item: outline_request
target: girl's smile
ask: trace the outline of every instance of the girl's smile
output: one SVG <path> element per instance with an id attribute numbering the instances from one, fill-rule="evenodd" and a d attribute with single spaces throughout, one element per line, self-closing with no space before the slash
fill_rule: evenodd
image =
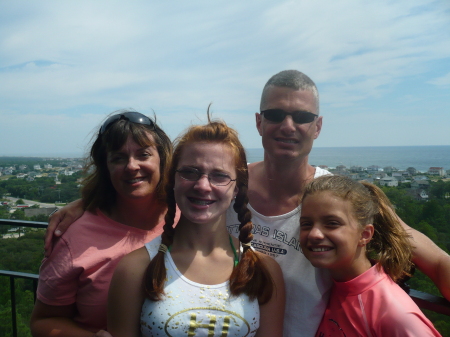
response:
<path id="1" fill-rule="evenodd" d="M 316 267 L 329 269 L 334 279 L 338 281 L 346 281 L 355 277 L 368 269 L 371 265 L 365 254 L 365 245 L 369 242 L 373 232 L 373 225 L 361 226 L 358 222 L 353 213 L 351 203 L 338 197 L 327 191 L 324 192 L 317 192 L 307 196 L 303 201 L 302 206 L 300 223 L 301 227 L 300 232 L 300 242 L 303 252 L 310 262 Z"/>
<path id="2" fill-rule="evenodd" d="M 228 146 L 218 143 L 193 143 L 185 146 L 182 152 L 178 165 L 175 181 L 175 185 L 174 189 L 176 202 L 185 218 L 194 223 L 214 223 L 220 221 L 225 221 L 225 214 L 233 199 L 236 195 L 238 190 L 235 181 L 230 181 L 228 185 L 224 186 L 217 186 L 210 182 L 209 176 L 221 174 L 229 176 L 232 180 L 236 178 L 236 173 L 233 153 Z M 197 170 L 203 173 L 197 180 L 187 180 L 182 177 L 184 172 L 191 170 Z"/>

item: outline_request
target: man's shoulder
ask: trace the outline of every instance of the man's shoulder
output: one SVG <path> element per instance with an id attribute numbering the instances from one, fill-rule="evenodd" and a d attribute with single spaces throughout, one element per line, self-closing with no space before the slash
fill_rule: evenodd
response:
<path id="1" fill-rule="evenodd" d="M 248 168 L 249 176 L 255 176 L 259 171 L 263 164 L 263 161 L 258 161 L 260 162 L 256 162 L 249 164 L 248 163 Z"/>
<path id="2" fill-rule="evenodd" d="M 319 167 L 315 167 L 315 171 L 314 178 L 317 178 L 321 176 L 328 175 L 332 175 L 332 173 L 326 170 Z"/>
<path id="3" fill-rule="evenodd" d="M 259 190 L 263 187 L 265 179 L 264 170 L 264 163 L 265 162 L 262 161 L 258 162 L 252 163 L 248 165 L 249 183 L 249 190 Z"/>

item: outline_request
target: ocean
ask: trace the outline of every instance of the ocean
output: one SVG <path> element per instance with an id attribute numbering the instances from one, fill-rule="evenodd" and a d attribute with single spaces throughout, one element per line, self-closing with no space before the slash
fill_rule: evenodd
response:
<path id="1" fill-rule="evenodd" d="M 390 146 L 386 147 L 314 147 L 309 157 L 309 163 L 316 166 L 323 165 L 333 168 L 339 165 L 345 165 L 348 169 L 352 166 L 358 166 L 367 167 L 375 164 L 381 168 L 392 166 L 400 170 L 404 170 L 409 167 L 414 167 L 417 171 L 426 172 L 431 167 L 442 167 L 446 170 L 450 170 L 450 146 Z M 247 159 L 249 163 L 255 162 L 263 160 L 263 149 L 246 149 L 247 153 Z"/>

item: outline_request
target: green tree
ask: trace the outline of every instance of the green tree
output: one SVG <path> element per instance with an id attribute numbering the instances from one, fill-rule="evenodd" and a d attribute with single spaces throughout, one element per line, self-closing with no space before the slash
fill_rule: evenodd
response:
<path id="1" fill-rule="evenodd" d="M 0 219 L 9 219 L 10 215 L 9 211 L 9 207 L 5 205 L 0 205 Z"/>
<path id="2" fill-rule="evenodd" d="M 429 193 L 432 196 L 439 199 L 443 199 L 446 189 L 446 183 L 442 180 L 441 179 L 435 182 L 431 182 Z"/>
<path id="3" fill-rule="evenodd" d="M 11 215 L 11 219 L 18 220 L 27 220 L 25 213 L 23 209 L 16 209 Z"/>
<path id="4" fill-rule="evenodd" d="M 41 214 L 34 216 L 30 217 L 30 221 L 47 222 L 48 222 L 49 218 L 48 216 L 43 214 Z"/>

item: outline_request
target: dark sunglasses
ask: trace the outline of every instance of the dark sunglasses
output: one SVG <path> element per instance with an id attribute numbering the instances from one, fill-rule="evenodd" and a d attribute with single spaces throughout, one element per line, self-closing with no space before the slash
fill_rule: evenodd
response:
<path id="1" fill-rule="evenodd" d="M 120 120 L 124 120 L 129 121 L 133 123 L 147 125 L 149 125 L 151 129 L 154 129 L 155 125 L 153 121 L 149 118 L 141 113 L 132 111 L 127 111 L 129 112 L 120 113 L 109 117 L 102 125 L 99 133 L 100 135 L 104 133 L 111 125 Z"/>
<path id="2" fill-rule="evenodd" d="M 268 109 L 260 112 L 260 114 L 264 116 L 264 118 L 271 122 L 276 123 L 280 123 L 284 120 L 287 115 L 290 115 L 295 123 L 300 124 L 304 124 L 313 122 L 318 115 L 305 111 L 301 111 L 287 112 L 281 109 Z"/>

